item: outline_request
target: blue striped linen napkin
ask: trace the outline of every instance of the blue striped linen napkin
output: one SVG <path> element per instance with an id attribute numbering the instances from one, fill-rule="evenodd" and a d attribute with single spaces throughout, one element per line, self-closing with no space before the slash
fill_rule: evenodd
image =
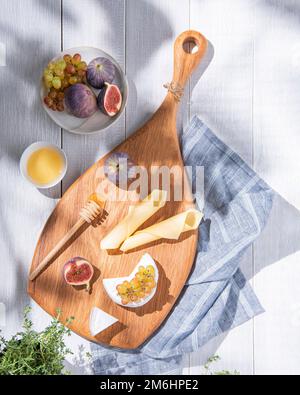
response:
<path id="1" fill-rule="evenodd" d="M 204 218 L 200 226 L 199 242 L 193 271 L 181 295 L 171 313 L 155 334 L 136 351 L 124 351 L 92 344 L 93 369 L 95 374 L 133 375 L 156 374 L 181 374 L 183 354 L 196 351 L 212 338 L 245 322 L 263 311 L 261 306 L 251 287 L 239 268 L 241 258 L 247 248 L 259 235 L 266 223 L 272 206 L 273 191 L 244 161 L 213 134 L 198 117 L 194 117 L 189 126 L 182 136 L 182 152 L 185 165 L 204 167 L 204 193 L 205 197 Z M 200 205 L 200 196 L 196 195 L 196 202 Z"/>

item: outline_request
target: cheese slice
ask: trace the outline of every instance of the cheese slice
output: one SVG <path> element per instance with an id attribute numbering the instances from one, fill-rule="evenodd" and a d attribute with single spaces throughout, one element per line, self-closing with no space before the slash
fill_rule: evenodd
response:
<path id="1" fill-rule="evenodd" d="M 100 247 L 102 250 L 109 249 L 116 249 L 131 235 L 148 219 L 153 215 L 162 207 L 165 205 L 167 197 L 167 192 L 162 190 L 153 190 L 152 193 L 143 200 L 136 205 L 129 207 L 128 213 L 106 236 L 101 240 Z"/>
<path id="2" fill-rule="evenodd" d="M 118 319 L 105 312 L 99 308 L 95 307 L 93 307 L 90 314 L 90 319 L 89 324 L 90 332 L 92 336 L 95 336 L 115 323 L 118 322 Z"/>
<path id="3" fill-rule="evenodd" d="M 168 218 L 167 219 L 135 233 L 124 241 L 120 248 L 121 251 L 127 251 L 141 246 L 160 239 L 169 239 L 178 240 L 181 234 L 188 231 L 197 229 L 203 216 L 201 212 L 195 209 L 189 209 L 189 210 Z"/>

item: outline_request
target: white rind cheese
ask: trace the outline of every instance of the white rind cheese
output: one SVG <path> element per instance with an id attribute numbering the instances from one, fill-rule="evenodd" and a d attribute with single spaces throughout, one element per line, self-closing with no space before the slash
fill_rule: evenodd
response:
<path id="1" fill-rule="evenodd" d="M 142 257 L 137 265 L 130 275 L 126 277 L 103 279 L 103 285 L 107 293 L 112 300 L 119 305 L 126 307 L 134 308 L 143 306 L 151 300 L 156 292 L 159 275 L 158 269 L 152 257 L 147 253 L 142 256 Z M 138 271 L 139 267 L 142 266 L 147 267 L 145 266 L 152 265 L 155 271 L 155 277 L 154 277 L 156 284 L 151 293 L 141 300 L 137 302 L 133 302 L 126 304 L 127 305 L 122 304 L 121 298 L 118 293 L 116 287 L 120 284 L 126 281 L 130 282 Z"/>
<path id="2" fill-rule="evenodd" d="M 90 320 L 89 322 L 90 332 L 92 336 L 95 336 L 115 323 L 118 322 L 118 319 L 105 312 L 99 308 L 95 307 L 93 307 L 90 314 Z"/>

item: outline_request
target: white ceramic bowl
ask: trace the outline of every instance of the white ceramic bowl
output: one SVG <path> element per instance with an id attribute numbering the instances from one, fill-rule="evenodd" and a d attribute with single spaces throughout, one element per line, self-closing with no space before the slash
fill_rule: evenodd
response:
<path id="1" fill-rule="evenodd" d="M 109 59 L 114 64 L 116 72 L 115 78 L 113 82 L 115 84 L 119 87 L 122 95 L 122 105 L 119 112 L 114 117 L 110 117 L 104 114 L 99 110 L 90 117 L 85 119 L 77 118 L 65 111 L 61 112 L 50 110 L 45 104 L 43 100 L 47 93 L 47 90 L 44 85 L 42 76 L 41 81 L 40 94 L 43 107 L 48 114 L 55 123 L 62 128 L 71 132 L 79 134 L 91 134 L 99 132 L 109 127 L 117 121 L 126 107 L 128 95 L 128 82 L 126 76 L 117 62 L 110 55 L 99 49 L 91 47 L 74 47 L 64 51 L 50 61 L 51 62 L 63 57 L 66 54 L 74 55 L 75 53 L 79 53 L 87 64 L 92 60 L 98 57 L 104 57 Z M 100 91 L 89 86 L 97 96 Z"/>
<path id="2" fill-rule="evenodd" d="M 67 159 L 66 155 L 62 149 L 53 144 L 45 142 L 35 142 L 26 148 L 22 155 L 20 159 L 20 170 L 23 177 L 30 183 L 36 187 L 42 189 L 50 188 L 58 184 L 62 180 L 66 173 L 67 169 Z M 64 165 L 63 169 L 59 177 L 52 182 L 47 184 L 38 184 L 28 175 L 27 168 L 28 159 L 33 153 L 42 148 L 51 148 L 57 151 L 63 159 Z"/>

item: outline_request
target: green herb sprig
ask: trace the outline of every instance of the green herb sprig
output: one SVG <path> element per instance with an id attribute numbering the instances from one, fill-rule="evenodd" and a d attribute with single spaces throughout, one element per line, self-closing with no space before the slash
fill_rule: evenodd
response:
<path id="1" fill-rule="evenodd" d="M 0 335 L 0 375 L 52 375 L 69 374 L 69 372 L 65 371 L 63 363 L 66 356 L 72 353 L 66 346 L 64 342 L 64 335 L 70 336 L 70 330 L 59 322 L 61 312 L 57 309 L 57 315 L 45 329 L 43 332 L 36 332 L 33 328 L 33 324 L 29 317 L 31 307 L 26 307 L 24 311 L 23 331 L 15 334 L 11 339 L 7 340 Z M 72 317 L 66 321 L 66 325 L 70 325 L 74 318 Z"/>
<path id="2" fill-rule="evenodd" d="M 217 371 L 213 371 L 211 367 L 212 364 L 218 362 L 221 358 L 218 356 L 216 355 L 209 358 L 204 366 L 206 376 L 207 375 L 240 375 L 240 373 L 239 372 L 235 370 L 232 372 L 231 372 L 227 370 Z"/>

